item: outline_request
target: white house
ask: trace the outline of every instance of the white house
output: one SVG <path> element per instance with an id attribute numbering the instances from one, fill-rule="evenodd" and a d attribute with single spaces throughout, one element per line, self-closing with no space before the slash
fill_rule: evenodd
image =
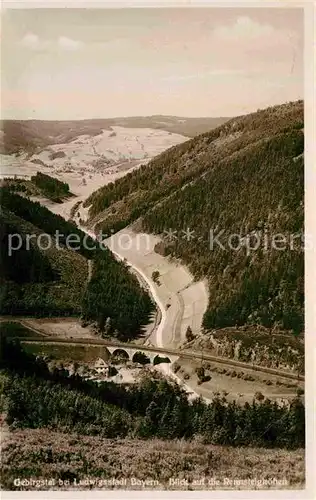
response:
<path id="1" fill-rule="evenodd" d="M 106 362 L 101 358 L 99 357 L 96 361 L 94 367 L 95 370 L 100 374 L 108 374 L 108 366 Z"/>

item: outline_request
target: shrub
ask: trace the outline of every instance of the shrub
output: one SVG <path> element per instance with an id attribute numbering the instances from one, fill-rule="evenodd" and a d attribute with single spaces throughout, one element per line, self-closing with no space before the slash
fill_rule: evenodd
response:
<path id="1" fill-rule="evenodd" d="M 177 373 L 180 369 L 181 368 L 180 363 L 179 365 L 176 361 L 173 366 L 173 369 L 174 373 Z"/>
<path id="2" fill-rule="evenodd" d="M 152 272 L 152 280 L 157 284 L 159 284 L 159 279 L 160 275 L 159 271 L 156 270 Z"/>
<path id="3" fill-rule="evenodd" d="M 188 326 L 186 332 L 186 340 L 189 342 L 193 341 L 195 337 L 193 334 L 192 330 L 190 326 Z"/>
<path id="4" fill-rule="evenodd" d="M 196 373 L 199 379 L 202 379 L 205 375 L 205 371 L 204 367 L 200 366 L 202 367 L 197 367 L 195 370 Z"/>
<path id="5" fill-rule="evenodd" d="M 264 399 L 264 395 L 261 392 L 257 391 L 254 396 L 254 399 L 258 400 L 259 402 L 263 400 Z"/>
<path id="6" fill-rule="evenodd" d="M 163 363 L 169 363 L 171 362 L 169 358 L 167 357 L 162 357 L 158 355 L 154 358 L 153 363 L 155 365 Z"/>
<path id="7" fill-rule="evenodd" d="M 209 381 L 211 378 L 211 376 L 205 374 L 205 370 L 203 366 L 196 368 L 196 373 L 198 377 L 198 385 L 199 385 L 204 382 Z"/>
<path id="8" fill-rule="evenodd" d="M 108 368 L 108 376 L 110 377 L 114 376 L 118 374 L 118 371 L 115 366 L 111 365 Z"/>

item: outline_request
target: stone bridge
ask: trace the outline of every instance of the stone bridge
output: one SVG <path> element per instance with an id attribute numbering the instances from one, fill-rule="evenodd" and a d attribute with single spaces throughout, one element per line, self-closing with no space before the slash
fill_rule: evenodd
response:
<path id="1" fill-rule="evenodd" d="M 147 357 L 151 364 L 158 364 L 161 362 L 173 363 L 179 356 L 171 355 L 166 355 L 160 352 L 156 352 L 151 350 L 147 350 L 145 346 L 134 347 L 130 348 L 131 347 L 106 346 L 106 351 L 108 351 L 111 359 L 115 358 L 119 358 L 137 362 L 140 355 L 140 353 Z"/>
<path id="2" fill-rule="evenodd" d="M 71 356 L 75 359 L 84 359 L 88 361 L 93 361 L 100 359 L 107 361 L 117 358 L 134 362 L 139 362 L 142 364 L 159 364 L 163 362 L 168 363 L 172 363 L 179 358 L 179 354 L 160 348 L 156 348 L 152 346 L 124 344 L 122 343 L 113 343 L 98 339 L 93 340 L 84 338 L 70 339 L 47 336 L 43 337 L 38 337 L 20 338 L 21 345 L 28 344 L 41 344 L 41 351 L 45 351 L 50 352 L 50 346 L 54 346 L 55 349 L 61 347 L 61 352 L 63 352 L 63 345 L 66 346 L 68 351 L 71 347 Z"/>

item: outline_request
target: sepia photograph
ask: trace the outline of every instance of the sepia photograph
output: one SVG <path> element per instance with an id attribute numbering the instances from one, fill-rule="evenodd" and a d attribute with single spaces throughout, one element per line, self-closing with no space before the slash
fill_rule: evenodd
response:
<path id="1" fill-rule="evenodd" d="M 247 491 L 252 499 L 253 491 L 304 493 L 306 486 L 306 408 L 312 413 L 305 389 L 305 354 L 308 350 L 305 341 L 305 249 L 313 247 L 311 235 L 305 229 L 306 144 L 307 88 L 304 65 L 310 65 L 306 31 L 307 5 L 290 2 L 192 6 L 69 6 L 58 3 L 28 8 L 7 3 L 1 13 L 1 92 L 0 177 L 1 231 L 0 278 L 0 408 L 1 492 L 32 492 L 42 498 L 54 492 L 119 494 L 165 492 L 204 493 Z"/>

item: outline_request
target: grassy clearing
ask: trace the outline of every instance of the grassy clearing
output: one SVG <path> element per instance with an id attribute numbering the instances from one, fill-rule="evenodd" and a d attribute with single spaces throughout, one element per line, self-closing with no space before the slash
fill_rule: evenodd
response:
<path id="1" fill-rule="evenodd" d="M 31 330 L 20 323 L 19 322 L 11 321 L 2 321 L 4 322 L 0 322 L 0 334 L 1 336 L 5 336 L 6 338 L 23 337 L 27 338 L 28 337 L 36 337 L 40 338 L 44 336 L 39 333 L 38 333 L 33 330 Z"/>
<path id="2" fill-rule="evenodd" d="M 67 489 L 78 488 L 78 483 L 87 479 L 95 481 L 94 488 L 98 487 L 97 481 L 115 478 L 123 483 L 112 486 L 104 486 L 104 489 L 118 488 L 127 489 L 143 489 L 141 485 L 132 483 L 132 478 L 139 481 L 148 481 L 147 489 L 199 490 L 204 489 L 254 489 L 254 486 L 224 484 L 225 478 L 232 480 L 270 480 L 274 478 L 280 481 L 286 480 L 286 484 L 269 486 L 273 489 L 299 489 L 304 487 L 305 473 L 304 451 L 271 450 L 252 448 L 233 448 L 201 444 L 198 439 L 190 442 L 180 440 L 170 441 L 162 441 L 155 439 L 147 441 L 127 439 L 107 439 L 55 432 L 45 429 L 29 429 L 10 433 L 3 452 L 2 485 L 5 490 L 37 489 L 33 487 L 15 487 L 13 483 L 14 478 L 27 479 L 55 479 L 55 487 L 44 486 L 40 489 Z M 187 484 L 171 485 L 170 479 L 181 480 Z M 70 481 L 68 486 L 58 486 L 59 479 Z M 216 485 L 208 485 L 208 481 L 214 479 L 220 482 Z M 90 489 L 81 483 L 80 489 Z M 260 486 L 265 489 L 270 485 Z M 203 482 L 204 477 L 204 485 L 197 482 Z"/>
<path id="3" fill-rule="evenodd" d="M 47 356 L 51 359 L 68 362 L 73 361 L 79 361 L 88 363 L 93 362 L 100 357 L 103 359 L 108 359 L 109 354 L 106 348 L 102 346 L 69 345 L 61 344 L 33 343 L 29 343 L 21 341 L 21 344 L 26 352 L 31 354 L 43 356 Z"/>
<path id="4" fill-rule="evenodd" d="M 256 372 L 252 371 L 249 365 L 249 369 L 227 368 L 220 363 L 200 362 L 180 358 L 173 366 L 175 373 L 188 384 L 192 389 L 208 399 L 212 399 L 216 393 L 221 394 L 229 401 L 235 400 L 239 403 L 251 402 L 257 393 L 261 393 L 264 397 L 273 401 L 290 400 L 296 395 L 298 390 L 304 395 L 304 383 L 286 379 L 268 374 Z M 203 366 L 206 376 L 210 376 L 209 380 L 201 383 L 197 374 L 197 370 L 201 368 Z"/>

